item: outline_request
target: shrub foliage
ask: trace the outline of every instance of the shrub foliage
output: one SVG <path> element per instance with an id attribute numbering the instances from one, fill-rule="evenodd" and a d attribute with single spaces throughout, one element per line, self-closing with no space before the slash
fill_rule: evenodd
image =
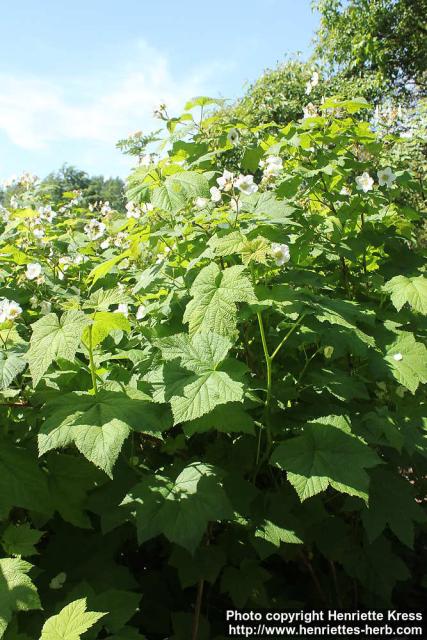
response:
<path id="1" fill-rule="evenodd" d="M 224 610 L 231 606 L 253 608 L 397 606 L 422 597 L 421 533 L 425 531 L 426 417 L 425 407 L 427 282 L 423 257 L 416 236 L 421 214 L 411 203 L 421 201 L 422 181 L 408 170 L 401 155 L 389 166 L 383 143 L 362 116 L 369 105 L 362 99 L 328 100 L 287 126 L 232 127 L 219 115 L 220 131 L 214 141 L 204 135 L 217 118 L 208 98 L 196 98 L 180 118 L 168 119 L 164 151 L 138 166 L 129 177 L 127 215 L 99 203 L 89 211 L 70 193 L 56 211 L 45 204 L 31 175 L 22 178 L 10 208 L 2 209 L 0 331 L 1 440 L 0 453 L 0 636 L 6 640 L 102 638 L 193 639 L 224 637 Z M 238 171 L 224 171 L 224 160 L 233 149 L 239 159 Z"/>

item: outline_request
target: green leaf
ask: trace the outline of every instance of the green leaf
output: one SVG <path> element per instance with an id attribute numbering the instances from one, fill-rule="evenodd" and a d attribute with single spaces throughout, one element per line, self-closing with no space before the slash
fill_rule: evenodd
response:
<path id="1" fill-rule="evenodd" d="M 370 472 L 371 478 L 369 502 L 369 507 L 365 507 L 362 512 L 362 520 L 370 542 L 374 541 L 388 525 L 398 538 L 409 547 L 413 548 L 414 530 L 414 522 L 425 522 L 426 518 L 420 506 L 416 503 L 412 486 L 401 476 L 394 473 L 389 468 L 379 467 Z"/>
<path id="2" fill-rule="evenodd" d="M 171 399 L 171 405 L 174 418 L 175 424 L 195 419 L 209 412 L 218 405 L 234 401 L 241 401 L 243 397 L 243 384 L 234 380 L 226 373 L 222 371 L 212 371 L 198 377 L 184 387 L 181 395 L 174 395 Z"/>
<path id="3" fill-rule="evenodd" d="M 412 334 L 404 332 L 387 348 L 385 359 L 389 366 L 392 374 L 397 381 L 408 389 L 414 394 L 420 384 L 427 382 L 427 350 L 424 344 L 417 342 Z"/>
<path id="4" fill-rule="evenodd" d="M 105 261 L 93 268 L 87 277 L 87 281 L 92 281 L 92 285 L 109 273 L 113 268 L 123 260 L 131 255 L 130 250 L 127 250 L 116 256 L 106 261 Z"/>
<path id="5" fill-rule="evenodd" d="M 49 404 L 45 410 L 49 412 L 49 416 L 42 426 L 38 438 L 39 454 L 42 455 L 53 449 L 66 447 L 74 443 L 82 454 L 111 477 L 113 467 L 125 440 L 132 429 L 143 432 L 159 434 L 165 427 L 151 403 L 143 400 L 133 399 L 122 393 L 107 391 L 102 391 L 94 396 L 78 392 L 66 394 Z"/>
<path id="6" fill-rule="evenodd" d="M 287 471 L 288 480 L 293 485 L 302 501 L 325 490 L 330 486 L 341 492 L 360 497 L 367 503 L 368 497 L 369 477 L 365 469 L 378 465 L 381 461 L 371 449 L 359 439 L 346 430 L 346 426 L 338 429 L 336 425 L 344 420 L 335 416 L 320 419 L 315 423 L 307 424 L 302 434 L 279 445 L 273 452 L 270 462 L 282 469 Z"/>
<path id="7" fill-rule="evenodd" d="M 214 250 L 216 255 L 221 256 L 228 256 L 233 254 L 240 253 L 246 237 L 239 231 L 233 231 L 221 236 L 216 235 L 211 238 L 208 243 L 210 247 Z"/>
<path id="8" fill-rule="evenodd" d="M 158 344 L 162 351 L 162 356 L 166 361 L 180 359 L 182 364 L 190 373 L 165 365 L 161 369 L 161 382 L 164 389 L 164 394 L 161 400 L 170 400 L 175 424 L 190 421 L 210 412 L 218 405 L 243 400 L 243 383 L 232 378 L 225 370 L 219 370 L 219 366 L 225 358 L 231 346 L 231 342 L 226 338 L 211 332 L 195 334 L 192 338 L 185 334 L 179 334 L 161 340 Z"/>
<path id="9" fill-rule="evenodd" d="M 0 390 L 4 390 L 8 388 L 11 382 L 15 379 L 17 375 L 23 371 L 26 365 L 26 361 L 20 356 L 13 353 L 5 354 L 4 352 L 0 352 Z"/>
<path id="10" fill-rule="evenodd" d="M 244 266 L 234 266 L 222 270 L 213 262 L 201 270 L 194 281 L 190 291 L 193 299 L 188 303 L 182 320 L 189 323 L 190 333 L 206 330 L 222 335 L 231 335 L 235 333 L 237 323 L 236 312 L 236 303 L 241 302 L 251 303 L 257 301 L 250 281 L 244 273 Z"/>
<path id="11" fill-rule="evenodd" d="M 243 200 L 242 205 L 243 211 L 247 211 L 254 214 L 259 220 L 266 221 L 273 223 L 284 224 L 290 224 L 295 225 L 294 221 L 290 219 L 290 215 L 295 211 L 295 207 L 291 206 L 283 201 L 276 198 L 273 192 L 266 192 L 260 193 L 258 192 L 247 197 Z"/>
<path id="12" fill-rule="evenodd" d="M 392 303 L 399 312 L 407 302 L 413 310 L 423 314 L 427 316 L 427 278 L 421 275 L 417 277 L 408 278 L 402 275 L 393 278 L 384 285 L 383 289 L 390 294 Z"/>
<path id="13" fill-rule="evenodd" d="M 27 562 L 17 558 L 4 558 L 0 560 L 0 638 L 2 638 L 10 621 L 11 621 L 13 612 L 41 609 L 39 597 L 35 586 L 27 574 L 33 566 Z"/>
<path id="14" fill-rule="evenodd" d="M 163 184 L 159 187 L 155 188 L 152 194 L 152 204 L 158 208 L 172 213 L 176 213 L 188 204 L 189 199 L 197 197 L 209 197 L 209 183 L 204 175 L 193 171 L 183 171 L 174 174 L 166 178 Z"/>
<path id="15" fill-rule="evenodd" d="M 200 542 L 209 522 L 232 518 L 232 508 L 223 489 L 219 471 L 211 465 L 196 462 L 185 467 L 175 480 L 159 475 L 149 475 L 133 488 L 123 502 L 136 514 L 138 538 L 140 544 L 162 533 L 171 541 L 176 543 L 193 553 Z"/>
<path id="16" fill-rule="evenodd" d="M 384 537 L 380 537 L 372 544 L 365 544 L 362 548 L 354 544 L 343 557 L 342 562 L 346 572 L 351 576 L 356 578 L 364 587 L 367 591 L 376 595 L 375 601 L 378 601 L 378 597 L 386 601 L 390 601 L 391 593 L 394 586 L 397 581 L 409 579 L 410 574 L 404 562 L 393 551 L 390 541 Z"/>
<path id="17" fill-rule="evenodd" d="M 85 459 L 79 456 L 58 453 L 49 457 L 47 465 L 49 473 L 48 477 L 50 493 L 53 507 L 65 521 L 82 528 L 91 528 L 91 521 L 85 509 L 89 491 L 101 486 L 106 480 L 104 474 Z"/>
<path id="18" fill-rule="evenodd" d="M 258 526 L 255 532 L 255 537 L 259 538 L 274 545 L 275 547 L 279 548 L 282 542 L 290 544 L 302 544 L 303 541 L 298 537 L 292 529 L 287 529 L 274 523 L 269 520 L 265 520 L 262 524 Z"/>
<path id="19" fill-rule="evenodd" d="M 107 311 L 95 312 L 92 327 L 92 347 L 94 348 L 98 345 L 114 330 L 121 330 L 129 333 L 131 330 L 131 326 L 128 320 L 123 313 L 109 312 Z M 82 338 L 85 344 L 89 345 L 89 327 L 85 327 Z"/>
<path id="20" fill-rule="evenodd" d="M 17 447 L 7 441 L 2 441 L 0 448 L 0 518 L 7 516 L 11 507 L 18 507 L 30 510 L 35 509 L 43 513 L 49 513 L 51 508 L 46 477 L 38 465 L 37 461 L 31 451 Z"/>
<path id="21" fill-rule="evenodd" d="M 119 633 L 123 626 L 136 614 L 141 598 L 141 594 L 129 591 L 114 589 L 110 589 L 98 595 L 93 600 L 90 600 L 92 606 L 97 609 L 108 611 L 103 622 L 106 627 L 111 632 Z"/>
<path id="22" fill-rule="evenodd" d="M 308 381 L 316 386 L 317 391 L 322 393 L 325 388 L 334 396 L 343 401 L 349 401 L 355 398 L 362 399 L 370 399 L 364 384 L 353 376 L 346 375 L 344 372 L 337 369 L 328 369 L 323 367 L 319 370 L 315 370 L 308 375 Z"/>
<path id="23" fill-rule="evenodd" d="M 259 162 L 264 154 L 264 150 L 259 147 L 247 147 L 243 155 L 241 162 L 241 168 L 250 173 L 255 174 L 259 167 Z"/>
<path id="24" fill-rule="evenodd" d="M 334 97 L 332 97 L 325 100 L 320 107 L 321 111 L 326 111 L 328 109 L 343 109 L 347 110 L 351 114 L 356 113 L 361 110 L 368 109 L 372 106 L 362 97 L 357 97 L 350 99 L 344 100 L 340 100 Z"/>
<path id="25" fill-rule="evenodd" d="M 60 320 L 53 312 L 36 321 L 31 327 L 33 332 L 30 343 L 30 348 L 27 355 L 34 386 L 36 386 L 53 361 L 62 358 L 72 361 L 80 343 L 83 330 L 90 322 L 90 318 L 81 311 L 73 310 L 64 313 Z"/>
<path id="26" fill-rule="evenodd" d="M 249 559 L 244 559 L 241 563 L 239 568 L 229 566 L 223 571 L 221 582 L 221 592 L 229 594 L 235 606 L 239 608 L 243 608 L 251 597 L 255 597 L 258 602 L 261 597 L 267 607 L 267 600 L 263 584 L 270 578 L 270 574 L 256 561 Z"/>
<path id="27" fill-rule="evenodd" d="M 254 434 L 254 422 L 250 415 L 244 410 L 241 404 L 229 402 L 226 404 L 222 404 L 215 407 L 210 413 L 206 414 L 201 417 L 184 424 L 183 429 L 186 435 L 190 436 L 196 433 L 203 433 L 215 428 L 218 432 L 231 433 L 245 433 Z"/>
<path id="28" fill-rule="evenodd" d="M 198 106 L 203 107 L 211 105 L 218 105 L 220 106 L 224 104 L 225 100 L 223 99 L 207 97 L 208 96 L 198 96 L 193 98 L 185 104 L 185 110 L 188 111 Z"/>
<path id="29" fill-rule="evenodd" d="M 70 603 L 66 606 L 56 615 L 49 618 L 45 623 L 42 629 L 42 634 L 40 640 L 80 640 L 81 636 L 106 614 L 98 612 L 92 612 L 86 611 L 87 606 L 85 597 Z"/>
<path id="30" fill-rule="evenodd" d="M 214 584 L 222 568 L 226 562 L 226 555 L 222 549 L 212 545 L 198 547 L 193 555 L 183 548 L 179 546 L 175 546 L 169 560 L 170 565 L 177 568 L 181 584 L 184 589 L 195 584 L 202 579 Z"/>
<path id="31" fill-rule="evenodd" d="M 1 540 L 1 543 L 5 551 L 8 555 L 12 555 L 24 557 L 39 554 L 34 545 L 35 545 L 39 542 L 44 533 L 36 529 L 32 529 L 29 523 L 25 523 L 20 525 L 9 524 L 3 533 Z"/>
<path id="32" fill-rule="evenodd" d="M 215 236 L 209 241 L 209 245 L 214 249 L 216 255 L 222 256 L 226 256 L 234 254 L 240 254 L 245 267 L 252 261 L 260 263 L 267 264 L 267 258 L 270 252 L 270 242 L 265 238 L 261 236 L 251 239 L 248 238 L 238 231 L 234 231 L 222 237 Z"/>
<path id="33" fill-rule="evenodd" d="M 109 289 L 105 290 L 101 288 L 91 294 L 88 300 L 82 304 L 83 309 L 92 309 L 98 312 L 104 311 L 108 311 L 111 305 L 117 305 L 121 303 L 130 303 L 133 299 L 125 292 L 118 288 Z"/>

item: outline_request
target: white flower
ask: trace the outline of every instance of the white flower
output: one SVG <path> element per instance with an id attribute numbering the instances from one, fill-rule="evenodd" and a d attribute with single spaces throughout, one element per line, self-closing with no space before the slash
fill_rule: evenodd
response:
<path id="1" fill-rule="evenodd" d="M 379 185 L 382 186 L 386 186 L 389 188 L 391 187 L 396 178 L 396 175 L 395 175 L 390 167 L 387 167 L 384 169 L 379 170 L 377 174 L 378 178 Z"/>
<path id="2" fill-rule="evenodd" d="M 45 205 L 47 206 L 42 206 L 37 209 L 41 219 L 43 219 L 51 223 L 56 216 L 57 214 L 52 209 L 51 205 Z"/>
<path id="3" fill-rule="evenodd" d="M 117 313 L 121 313 L 126 317 L 128 317 L 129 312 L 128 308 L 128 304 L 124 303 L 120 303 L 115 311 Z"/>
<path id="4" fill-rule="evenodd" d="M 143 203 L 141 206 L 141 210 L 143 213 L 147 213 L 153 210 L 154 210 L 154 205 L 150 203 Z"/>
<path id="5" fill-rule="evenodd" d="M 42 301 L 40 305 L 40 311 L 42 315 L 46 315 L 50 313 L 51 312 L 51 308 L 52 306 L 50 302 L 46 301 Z"/>
<path id="6" fill-rule="evenodd" d="M 105 233 L 106 227 L 105 223 L 100 222 L 93 217 L 89 222 L 89 223 L 84 226 L 84 230 L 90 240 L 95 240 L 100 238 Z"/>
<path id="7" fill-rule="evenodd" d="M 254 193 L 258 190 L 258 186 L 253 181 L 253 176 L 251 175 L 243 176 L 245 175 L 241 175 L 235 180 L 235 185 L 240 191 L 246 195 L 250 195 Z"/>
<path id="8" fill-rule="evenodd" d="M 141 214 L 139 207 L 137 207 L 135 203 L 131 201 L 126 204 L 127 216 L 127 218 L 130 218 L 139 219 Z"/>
<path id="9" fill-rule="evenodd" d="M 374 179 L 370 176 L 368 172 L 364 171 L 361 175 L 356 177 L 356 181 L 357 189 L 362 191 L 365 193 L 372 190 L 372 188 L 374 183 Z"/>
<path id="10" fill-rule="evenodd" d="M 145 155 L 143 155 L 139 160 L 139 164 L 144 167 L 149 167 L 151 163 L 151 155 L 147 154 Z"/>
<path id="11" fill-rule="evenodd" d="M 312 86 L 313 87 L 317 86 L 319 82 L 319 73 L 316 71 L 313 72 L 313 73 L 310 81 Z"/>
<path id="12" fill-rule="evenodd" d="M 42 266 L 38 263 L 31 263 L 27 265 L 27 269 L 25 274 L 27 279 L 29 280 L 33 280 L 37 278 L 41 275 L 42 271 Z"/>
<path id="13" fill-rule="evenodd" d="M 4 298 L 0 301 L 0 323 L 6 322 L 6 321 L 15 319 L 22 313 L 22 309 L 18 303 L 12 300 L 8 300 Z"/>
<path id="14" fill-rule="evenodd" d="M 340 191 L 340 195 L 349 196 L 351 195 L 351 190 L 348 186 L 344 185 L 341 189 Z"/>
<path id="15" fill-rule="evenodd" d="M 49 588 L 52 589 L 57 590 L 62 588 L 67 578 L 67 574 L 64 572 L 60 572 L 58 575 L 53 578 L 52 579 L 49 584 Z"/>
<path id="16" fill-rule="evenodd" d="M 203 197 L 197 197 L 195 200 L 195 205 L 197 209 L 205 209 L 208 204 L 208 199 Z"/>
<path id="17" fill-rule="evenodd" d="M 238 144 L 240 136 L 239 131 L 235 128 L 233 128 L 229 130 L 227 137 L 227 139 L 233 146 Z"/>
<path id="18" fill-rule="evenodd" d="M 214 186 L 210 188 L 211 198 L 212 202 L 216 203 L 220 201 L 221 201 L 221 191 L 216 187 Z"/>
<path id="19" fill-rule="evenodd" d="M 316 117 L 318 114 L 316 106 L 312 103 L 311 102 L 305 106 L 303 109 L 303 118 L 305 119 L 311 117 Z"/>
<path id="20" fill-rule="evenodd" d="M 136 313 L 136 319 L 139 320 L 143 319 L 147 313 L 146 306 L 143 304 L 139 306 Z"/>
<path id="21" fill-rule="evenodd" d="M 71 263 L 71 259 L 68 257 L 70 256 L 61 256 L 58 261 L 59 265 L 61 265 L 62 270 L 67 270 Z"/>
<path id="22" fill-rule="evenodd" d="M 105 201 L 100 210 L 101 214 L 104 215 L 105 215 L 111 212 L 112 211 L 109 201 Z"/>
<path id="23" fill-rule="evenodd" d="M 118 232 L 114 240 L 114 246 L 119 247 L 125 246 L 128 238 L 128 234 L 125 232 Z"/>
<path id="24" fill-rule="evenodd" d="M 290 253 L 288 245 L 284 244 L 276 243 L 271 243 L 271 253 L 276 262 L 277 266 L 282 266 L 290 260 Z"/>
<path id="25" fill-rule="evenodd" d="M 41 227 L 34 227 L 32 230 L 33 234 L 36 238 L 40 239 L 44 237 L 45 233 L 44 229 Z"/>
<path id="26" fill-rule="evenodd" d="M 29 186 L 33 185 L 38 181 L 38 177 L 34 174 L 32 174 L 28 172 L 24 172 L 18 179 L 18 181 L 21 185 L 29 187 Z"/>
<path id="27" fill-rule="evenodd" d="M 393 355 L 393 359 L 398 362 L 402 360 L 403 359 L 403 355 L 399 352 Z"/>
<path id="28" fill-rule="evenodd" d="M 273 177 L 277 177 L 283 169 L 283 163 L 282 159 L 278 156 L 268 156 L 261 166 L 261 162 L 260 166 L 264 167 L 263 176 L 266 178 Z"/>
<path id="29" fill-rule="evenodd" d="M 222 176 L 217 179 L 217 183 L 219 187 L 219 189 L 226 191 L 228 191 L 232 189 L 234 180 L 234 174 L 231 172 L 225 169 Z"/>
<path id="30" fill-rule="evenodd" d="M 110 238 L 107 238 L 107 239 L 101 242 L 100 247 L 103 250 L 105 250 L 109 248 L 110 246 L 110 242 L 111 242 Z"/>

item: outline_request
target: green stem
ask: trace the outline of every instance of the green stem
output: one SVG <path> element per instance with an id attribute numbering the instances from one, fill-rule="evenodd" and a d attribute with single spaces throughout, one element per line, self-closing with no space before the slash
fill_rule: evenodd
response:
<path id="1" fill-rule="evenodd" d="M 271 360 L 273 360 L 280 350 L 284 344 L 288 339 L 301 322 L 305 316 L 307 314 L 302 314 L 297 320 L 291 328 L 284 337 L 278 346 L 274 351 L 271 356 Z"/>
<path id="2" fill-rule="evenodd" d="M 89 325 L 88 329 L 89 333 L 89 356 L 90 368 L 92 380 L 93 390 L 96 395 L 98 391 L 96 377 L 96 369 L 93 356 L 93 345 L 92 332 L 93 326 Z"/>
<path id="3" fill-rule="evenodd" d="M 271 401 L 272 393 L 272 359 L 269 354 L 261 312 L 258 310 L 257 315 L 259 326 L 266 367 L 267 379 L 267 385 L 265 405 L 266 421 L 266 428 L 267 438 L 270 446 L 272 442 L 272 438 L 268 422 L 270 405 Z"/>
<path id="4" fill-rule="evenodd" d="M 365 277 L 367 274 L 367 266 L 366 251 L 366 247 L 364 247 L 363 252 L 362 264 Z M 365 225 L 365 216 L 363 210 L 361 213 L 361 228 L 362 232 L 363 232 Z"/>

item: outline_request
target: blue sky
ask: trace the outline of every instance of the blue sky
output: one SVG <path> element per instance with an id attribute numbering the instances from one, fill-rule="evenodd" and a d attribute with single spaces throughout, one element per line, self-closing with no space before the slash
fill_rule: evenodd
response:
<path id="1" fill-rule="evenodd" d="M 138 129 L 149 131 L 159 126 L 151 111 L 161 102 L 166 102 L 171 113 L 178 113 L 187 99 L 195 95 L 234 98 L 242 93 L 246 84 L 255 80 L 265 68 L 273 67 L 290 53 L 301 52 L 304 57 L 308 55 L 318 19 L 311 9 L 311 0 L 219 0 L 209 3 L 198 0 L 119 0 L 58 0 L 6 2 L 2 12 L 0 47 L 0 179 L 28 169 L 42 177 L 67 162 L 94 174 L 126 176 L 130 163 L 114 147 L 116 140 Z"/>

